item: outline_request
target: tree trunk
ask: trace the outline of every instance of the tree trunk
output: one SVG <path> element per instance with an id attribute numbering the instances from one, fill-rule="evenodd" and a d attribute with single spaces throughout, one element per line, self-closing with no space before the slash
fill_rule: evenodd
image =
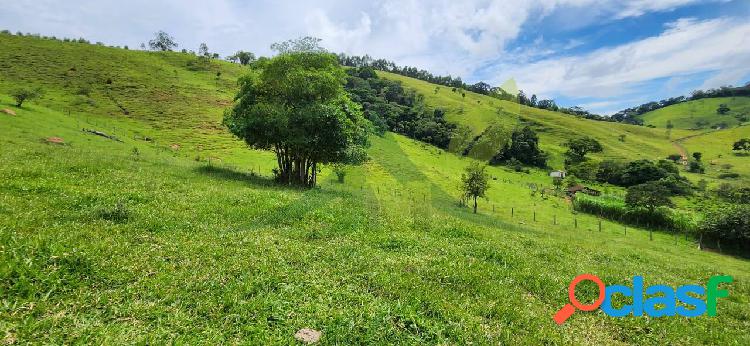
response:
<path id="1" fill-rule="evenodd" d="M 278 171 L 277 181 L 291 185 L 298 185 L 308 187 L 314 187 L 316 183 L 316 171 L 317 167 L 315 162 L 311 159 L 307 158 L 304 154 L 290 152 L 290 148 L 276 145 L 274 149 L 277 157 Z"/>
<path id="2" fill-rule="evenodd" d="M 475 215 L 477 212 L 477 198 L 478 197 L 474 196 L 474 206 L 473 211 Z"/>

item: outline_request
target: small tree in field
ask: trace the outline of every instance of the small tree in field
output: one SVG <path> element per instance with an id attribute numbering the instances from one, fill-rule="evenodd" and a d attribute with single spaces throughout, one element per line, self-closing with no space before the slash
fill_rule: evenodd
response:
<path id="1" fill-rule="evenodd" d="M 488 183 L 489 177 L 487 173 L 485 172 L 486 166 L 478 163 L 473 163 L 465 169 L 465 172 L 462 176 L 462 188 L 464 196 L 468 199 L 469 198 L 473 199 L 474 204 L 473 207 L 473 212 L 477 214 L 477 199 L 480 197 L 484 197 L 486 191 L 489 187 Z"/>
<path id="2" fill-rule="evenodd" d="M 310 187 L 315 186 L 319 164 L 348 163 L 358 163 L 366 159 L 364 152 L 371 126 L 363 116 L 359 105 L 350 100 L 343 87 L 346 80 L 346 74 L 334 54 L 314 52 L 287 52 L 270 59 L 261 60 L 255 64 L 248 74 L 239 80 L 240 89 L 236 97 L 234 106 L 225 112 L 224 123 L 232 133 L 254 148 L 272 150 L 276 153 L 278 167 L 275 171 L 277 181 Z"/>
<path id="3" fill-rule="evenodd" d="M 239 51 L 234 55 L 241 65 L 247 65 L 255 61 L 256 59 L 255 55 L 251 52 L 241 51 Z"/>
<path id="4" fill-rule="evenodd" d="M 211 55 L 207 46 L 206 43 L 201 43 L 199 47 L 198 54 L 198 55 L 207 59 L 208 59 L 212 56 Z"/>
<path id="5" fill-rule="evenodd" d="M 20 88 L 11 92 L 11 96 L 13 97 L 16 102 L 16 106 L 20 108 L 25 101 L 35 99 L 41 97 L 42 93 L 41 89 L 37 88 L 33 89 L 27 88 Z"/>
<path id="6" fill-rule="evenodd" d="M 174 48 L 178 47 L 178 44 L 174 40 L 174 38 L 167 33 L 163 31 L 158 31 L 155 35 L 154 39 L 150 40 L 148 44 L 151 49 L 157 51 L 170 51 Z"/>
<path id="7" fill-rule="evenodd" d="M 646 208 L 652 215 L 656 210 L 658 208 L 664 206 L 673 206 L 672 202 L 669 198 L 670 192 L 667 188 L 655 181 L 650 181 L 643 184 L 632 186 L 628 188 L 625 200 L 627 206 L 634 209 L 641 208 Z M 649 233 L 650 240 L 653 240 L 652 231 L 650 228 Z"/>

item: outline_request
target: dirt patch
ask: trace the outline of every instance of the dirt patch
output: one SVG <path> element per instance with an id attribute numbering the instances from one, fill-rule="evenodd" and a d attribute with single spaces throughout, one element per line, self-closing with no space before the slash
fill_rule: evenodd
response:
<path id="1" fill-rule="evenodd" d="M 306 344 L 310 344 L 315 343 L 319 341 L 322 334 L 320 331 L 315 330 L 307 328 L 303 328 L 296 332 L 294 336 L 297 340 Z"/>
<path id="2" fill-rule="evenodd" d="M 180 149 L 180 145 L 178 144 L 172 144 L 170 147 L 172 150 L 177 151 Z"/>
<path id="3" fill-rule="evenodd" d="M 61 145 L 66 143 L 64 141 L 62 138 L 58 137 L 49 137 L 45 139 L 45 142 L 49 144 L 57 144 Z"/>
<path id="4" fill-rule="evenodd" d="M 13 110 L 9 109 L 4 109 L 0 110 L 0 112 L 10 115 L 15 116 L 17 115 Z"/>

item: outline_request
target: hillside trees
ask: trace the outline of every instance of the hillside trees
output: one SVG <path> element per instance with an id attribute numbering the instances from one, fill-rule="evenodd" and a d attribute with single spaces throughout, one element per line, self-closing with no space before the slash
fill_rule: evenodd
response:
<path id="1" fill-rule="evenodd" d="M 539 167 L 546 167 L 548 155 L 539 148 L 539 139 L 537 134 L 529 126 L 518 128 L 514 130 L 511 136 L 511 140 L 490 160 L 491 165 L 509 161 L 514 159 L 524 164 Z"/>
<path id="2" fill-rule="evenodd" d="M 746 255 L 750 254 L 750 205 L 737 205 L 725 208 L 708 213 L 701 223 L 699 229 L 701 247 L 703 247 L 704 238 L 716 241 L 718 247 L 721 249 L 721 241 L 729 242 L 730 247 L 741 251 Z"/>
<path id="3" fill-rule="evenodd" d="M 239 51 L 234 54 L 234 57 L 238 60 L 241 65 L 247 65 L 255 61 L 256 59 L 255 55 L 251 52 L 241 51 Z"/>
<path id="4" fill-rule="evenodd" d="M 486 166 L 476 162 L 474 162 L 467 167 L 462 175 L 461 182 L 462 180 L 462 191 L 465 197 L 473 200 L 473 212 L 477 214 L 477 199 L 480 197 L 484 197 L 486 192 L 489 187 L 488 180 L 489 182 L 489 177 L 485 170 Z"/>
<path id="5" fill-rule="evenodd" d="M 277 181 L 311 187 L 315 185 L 319 165 L 338 162 L 357 163 L 363 161 L 370 125 L 362 115 L 361 107 L 349 99 L 343 87 L 346 75 L 333 54 L 309 52 L 289 52 L 255 64 L 250 72 L 239 80 L 240 89 L 231 108 L 225 112 L 224 123 L 232 133 L 254 148 L 272 150 L 276 153 L 278 167 L 275 171 Z"/>
<path id="6" fill-rule="evenodd" d="M 163 31 L 158 31 L 155 35 L 154 39 L 150 40 L 148 44 L 151 49 L 157 51 L 171 51 L 178 46 L 173 37 L 167 33 Z"/>
<path id="7" fill-rule="evenodd" d="M 319 53 L 326 52 L 326 50 L 319 45 L 322 39 L 309 36 L 305 36 L 307 37 L 302 37 L 272 44 L 270 48 L 280 54 L 285 54 L 298 52 Z"/>
<path id="8" fill-rule="evenodd" d="M 456 126 L 445 121 L 445 111 L 439 108 L 429 109 L 425 106 L 423 96 L 418 94 L 411 90 L 404 89 L 400 82 L 379 78 L 371 67 L 361 67 L 347 70 L 348 77 L 345 87 L 351 96 L 352 100 L 362 105 L 365 117 L 372 122 L 377 132 L 381 135 L 388 130 L 443 148 L 448 148 Z"/>

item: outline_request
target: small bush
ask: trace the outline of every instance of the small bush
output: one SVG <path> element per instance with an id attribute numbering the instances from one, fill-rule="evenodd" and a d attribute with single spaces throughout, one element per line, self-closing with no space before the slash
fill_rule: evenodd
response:
<path id="1" fill-rule="evenodd" d="M 337 178 L 338 183 L 344 183 L 345 181 L 346 172 L 345 170 L 345 166 L 340 164 L 337 164 L 333 166 L 333 170 Z"/>
<path id="2" fill-rule="evenodd" d="M 734 179 L 739 178 L 740 175 L 738 173 L 732 172 L 725 172 L 727 173 L 723 173 L 719 174 L 719 178 L 722 179 Z"/>
<path id="3" fill-rule="evenodd" d="M 79 90 L 76 91 L 76 95 L 90 96 L 91 90 L 90 86 L 83 86 L 77 89 Z"/>
<path id="4" fill-rule="evenodd" d="M 99 218 L 116 223 L 126 223 L 130 217 L 130 213 L 129 209 L 126 204 L 119 200 L 114 206 L 103 207 L 97 208 L 96 214 Z"/>

